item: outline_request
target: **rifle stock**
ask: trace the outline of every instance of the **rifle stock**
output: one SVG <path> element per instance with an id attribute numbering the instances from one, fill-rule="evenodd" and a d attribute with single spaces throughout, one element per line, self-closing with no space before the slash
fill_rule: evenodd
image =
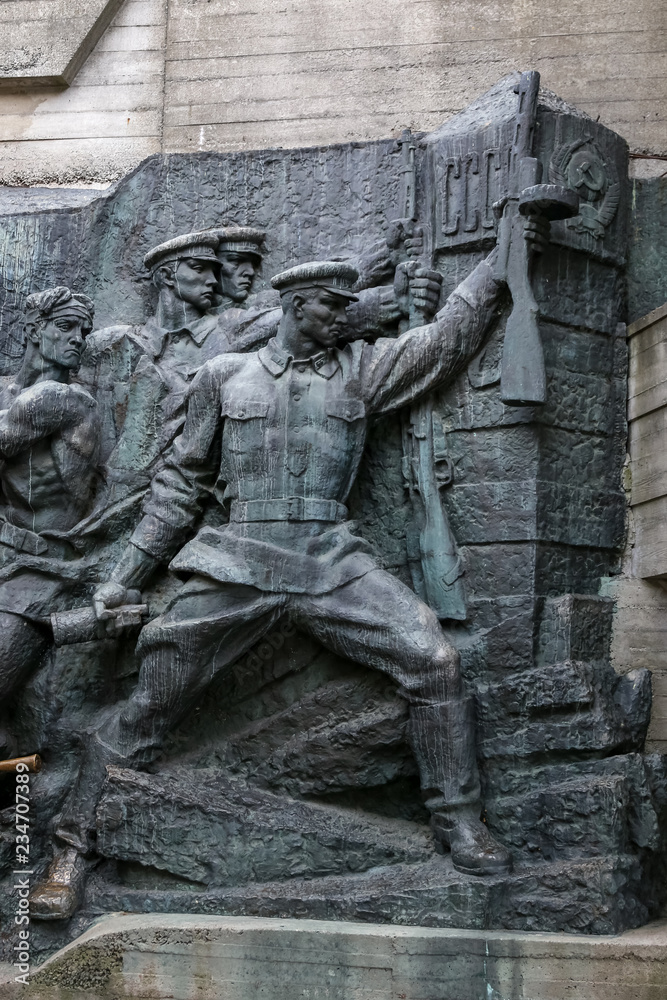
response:
<path id="1" fill-rule="evenodd" d="M 507 284 L 512 298 L 512 309 L 506 324 L 502 356 L 501 395 L 503 402 L 509 405 L 542 405 L 546 400 L 546 375 L 543 349 L 538 326 L 539 309 L 534 294 L 531 281 L 531 250 L 524 236 L 524 218 L 519 214 L 518 200 L 512 199 L 505 210 L 508 215 L 507 223 L 511 226 L 510 242 L 506 273 Z"/>

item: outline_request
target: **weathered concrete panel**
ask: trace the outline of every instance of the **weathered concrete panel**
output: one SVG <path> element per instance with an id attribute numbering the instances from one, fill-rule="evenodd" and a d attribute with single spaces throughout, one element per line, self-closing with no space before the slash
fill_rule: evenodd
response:
<path id="1" fill-rule="evenodd" d="M 33 0 L 5 0 L 0 11 L 0 88 L 15 88 L 22 85 L 35 87 L 69 85 L 116 13 L 123 0 Z"/>
<path id="2" fill-rule="evenodd" d="M 573 935 L 462 931 L 419 927 L 410 928 L 308 920 L 144 914 L 107 917 L 53 957 L 34 976 L 30 986 L 4 985 L 2 996 L 56 1000 L 94 994 L 101 1000 L 121 995 L 188 1000 L 196 994 L 200 1000 L 259 1000 L 260 996 L 278 1000 L 315 996 L 336 1000 L 388 1000 L 391 996 L 412 1000 L 477 1000 L 482 996 L 502 1000 L 565 1000 L 573 995 L 590 1000 L 663 1000 L 666 988 L 667 932 L 664 921 L 615 937 L 581 938 Z"/>
<path id="3" fill-rule="evenodd" d="M 630 362 L 628 394 L 629 443 L 631 482 L 632 487 L 631 498 L 635 527 L 634 547 L 632 557 L 634 571 L 639 578 L 667 577 L 667 305 L 663 305 L 628 327 Z"/>
<path id="4" fill-rule="evenodd" d="M 165 59 L 166 5 L 164 0 L 124 0 L 112 24 L 88 55 L 67 89 L 62 86 L 23 87 L 21 93 L 0 91 L 0 146 L 3 164 L 0 174 L 0 183 L 16 185 L 47 184 L 104 184 L 132 170 L 142 159 L 161 150 Z M 53 28 L 55 44 L 60 44 L 64 26 L 59 31 L 57 22 Z"/>
<path id="5" fill-rule="evenodd" d="M 611 653 L 613 666 L 620 673 L 643 667 L 652 670 L 653 686 L 653 705 L 647 745 L 648 750 L 667 752 L 667 590 L 658 584 L 625 576 L 602 580 L 601 592 L 615 599 Z"/>

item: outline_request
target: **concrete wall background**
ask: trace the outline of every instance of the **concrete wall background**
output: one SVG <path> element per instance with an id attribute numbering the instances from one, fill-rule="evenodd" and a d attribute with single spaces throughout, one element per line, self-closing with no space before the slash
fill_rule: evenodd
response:
<path id="1" fill-rule="evenodd" d="M 612 664 L 617 672 L 623 674 L 637 668 L 647 667 L 652 673 L 653 704 L 647 742 L 647 750 L 651 752 L 667 753 L 667 586 L 654 581 L 638 579 L 629 574 L 603 579 L 600 593 L 616 601 L 613 624 L 611 655 Z M 633 549 L 631 544 L 629 550 L 630 557 Z"/>
<path id="2" fill-rule="evenodd" d="M 667 165 L 652 158 L 667 156 L 667 7 L 662 0 L 596 0 L 421 0 L 200 0 L 126 0 L 68 89 L 28 89 L 21 93 L 0 92 L 0 184 L 104 184 L 122 175 L 148 155 L 159 151 L 231 150 L 300 146 L 391 136 L 408 126 L 415 130 L 431 130 L 513 69 L 537 68 L 545 86 L 627 138 L 640 173 L 659 174 Z M 29 37 L 31 4 L 0 4 L 0 21 L 23 16 Z"/>
<path id="3" fill-rule="evenodd" d="M 104 184 L 125 174 L 146 157 L 162 150 L 162 133 L 167 12 L 167 0 L 124 0 L 116 16 L 68 88 L 25 87 L 21 92 L 0 92 L 0 183 L 16 185 L 63 184 Z"/>

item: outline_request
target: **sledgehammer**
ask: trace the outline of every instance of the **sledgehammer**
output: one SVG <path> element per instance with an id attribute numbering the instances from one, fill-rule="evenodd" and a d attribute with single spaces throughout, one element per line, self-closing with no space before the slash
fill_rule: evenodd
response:
<path id="1" fill-rule="evenodd" d="M 112 624 L 112 634 L 118 636 L 124 629 L 141 626 L 143 617 L 148 613 L 148 605 L 140 603 L 140 595 L 138 591 L 127 591 L 131 603 L 107 610 L 98 618 L 92 606 L 51 614 L 51 622 L 55 646 L 61 646 L 109 637 L 108 623 Z"/>

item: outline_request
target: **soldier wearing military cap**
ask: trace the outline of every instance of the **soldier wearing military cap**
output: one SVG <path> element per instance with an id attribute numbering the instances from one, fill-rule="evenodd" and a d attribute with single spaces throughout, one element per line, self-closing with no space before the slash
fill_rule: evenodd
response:
<path id="1" fill-rule="evenodd" d="M 237 351 L 256 350 L 276 334 L 282 314 L 279 296 L 274 288 L 253 293 L 253 284 L 262 261 L 265 231 L 255 228 L 230 225 L 210 231 L 219 237 L 217 256 L 221 263 L 220 287 L 221 303 L 213 311 L 219 314 L 232 345 L 231 349 Z M 402 317 L 401 307 L 391 282 L 400 252 L 401 238 L 411 234 L 396 231 L 388 244 L 384 239 L 363 250 L 350 264 L 360 271 L 356 285 L 360 292 L 358 304 L 349 312 L 346 336 L 355 339 L 366 335 L 377 336 L 380 331 L 390 332 Z M 432 273 L 430 283 L 422 279 L 411 283 L 411 294 L 424 294 L 423 308 L 429 316 L 436 311 L 439 294 L 439 275 Z"/>
<path id="2" fill-rule="evenodd" d="M 191 380 L 202 363 L 232 348 L 227 326 L 211 311 L 217 299 L 222 265 L 216 254 L 220 241 L 218 233 L 208 230 L 181 235 L 152 248 L 143 259 L 159 295 L 155 312 L 144 324 L 116 326 L 99 330 L 88 340 L 79 379 L 98 399 L 102 425 L 102 458 L 106 473 L 106 489 L 90 519 L 89 532 L 96 532 L 116 502 L 135 500 L 139 505 L 163 454 L 183 425 L 184 399 Z M 248 346 L 259 346 L 256 337 L 266 340 L 264 331 L 248 338 Z"/>
<path id="3" fill-rule="evenodd" d="M 464 695 L 457 650 L 448 642 L 433 611 L 393 575 L 381 568 L 371 547 L 348 526 L 346 504 L 364 449 L 369 419 L 406 407 L 457 374 L 480 348 L 493 318 L 502 284 L 494 250 L 449 298 L 432 323 L 371 344 L 358 340 L 345 344 L 348 306 L 354 307 L 357 270 L 343 262 L 311 262 L 280 273 L 271 280 L 281 298 L 282 318 L 275 338 L 255 354 L 224 354 L 204 365 L 191 386 L 186 422 L 163 469 L 154 479 L 142 519 L 109 579 L 94 595 L 98 614 L 127 601 L 127 588 L 144 586 L 159 563 L 191 576 L 165 613 L 144 627 L 137 646 L 141 667 L 136 691 L 87 740 L 80 777 L 64 809 L 56 835 L 80 856 L 92 849 L 95 811 L 108 765 L 142 767 L 154 760 L 167 734 L 195 704 L 213 678 L 220 677 L 285 615 L 329 649 L 392 676 L 410 705 L 408 738 L 414 753 L 438 845 L 450 847 L 454 866 L 473 875 L 507 872 L 512 860 L 480 821 L 481 804 L 471 701 Z M 229 524 L 203 527 L 183 546 L 210 495 L 229 508 Z"/>
<path id="4" fill-rule="evenodd" d="M 220 263 L 219 296 L 218 303 L 211 312 L 219 316 L 220 326 L 225 332 L 230 344 L 229 350 L 240 352 L 255 350 L 264 345 L 276 332 L 280 318 L 279 301 L 273 290 L 253 292 L 253 285 L 261 265 L 266 234 L 264 230 L 247 226 L 228 225 L 220 228 L 214 228 L 209 231 L 218 238 L 217 257 Z"/>
<path id="5" fill-rule="evenodd" d="M 89 338 L 78 379 L 97 398 L 101 428 L 101 453 L 105 485 L 82 532 L 92 540 L 129 534 L 151 480 L 182 426 L 185 414 L 184 402 L 190 382 L 203 362 L 230 351 L 242 353 L 259 349 L 276 334 L 282 313 L 277 291 L 250 296 L 255 275 L 260 264 L 265 232 L 256 227 L 231 225 L 180 235 L 151 249 L 143 260 L 159 293 L 155 313 L 142 325 L 121 325 L 98 330 Z M 351 316 L 348 328 L 355 337 L 396 324 L 399 311 L 391 285 L 362 292 L 357 315 Z M 430 290 L 434 310 L 440 288 L 436 283 Z M 377 245 L 369 257 L 377 265 Z M 123 517 L 118 518 L 118 505 L 122 503 Z"/>
<path id="6" fill-rule="evenodd" d="M 232 306 L 243 306 L 251 292 L 254 279 L 262 260 L 262 250 L 266 235 L 264 231 L 256 228 L 241 226 L 229 226 L 211 230 L 218 238 L 217 256 L 221 266 L 220 281 L 220 289 L 222 297 L 220 312 Z"/>

